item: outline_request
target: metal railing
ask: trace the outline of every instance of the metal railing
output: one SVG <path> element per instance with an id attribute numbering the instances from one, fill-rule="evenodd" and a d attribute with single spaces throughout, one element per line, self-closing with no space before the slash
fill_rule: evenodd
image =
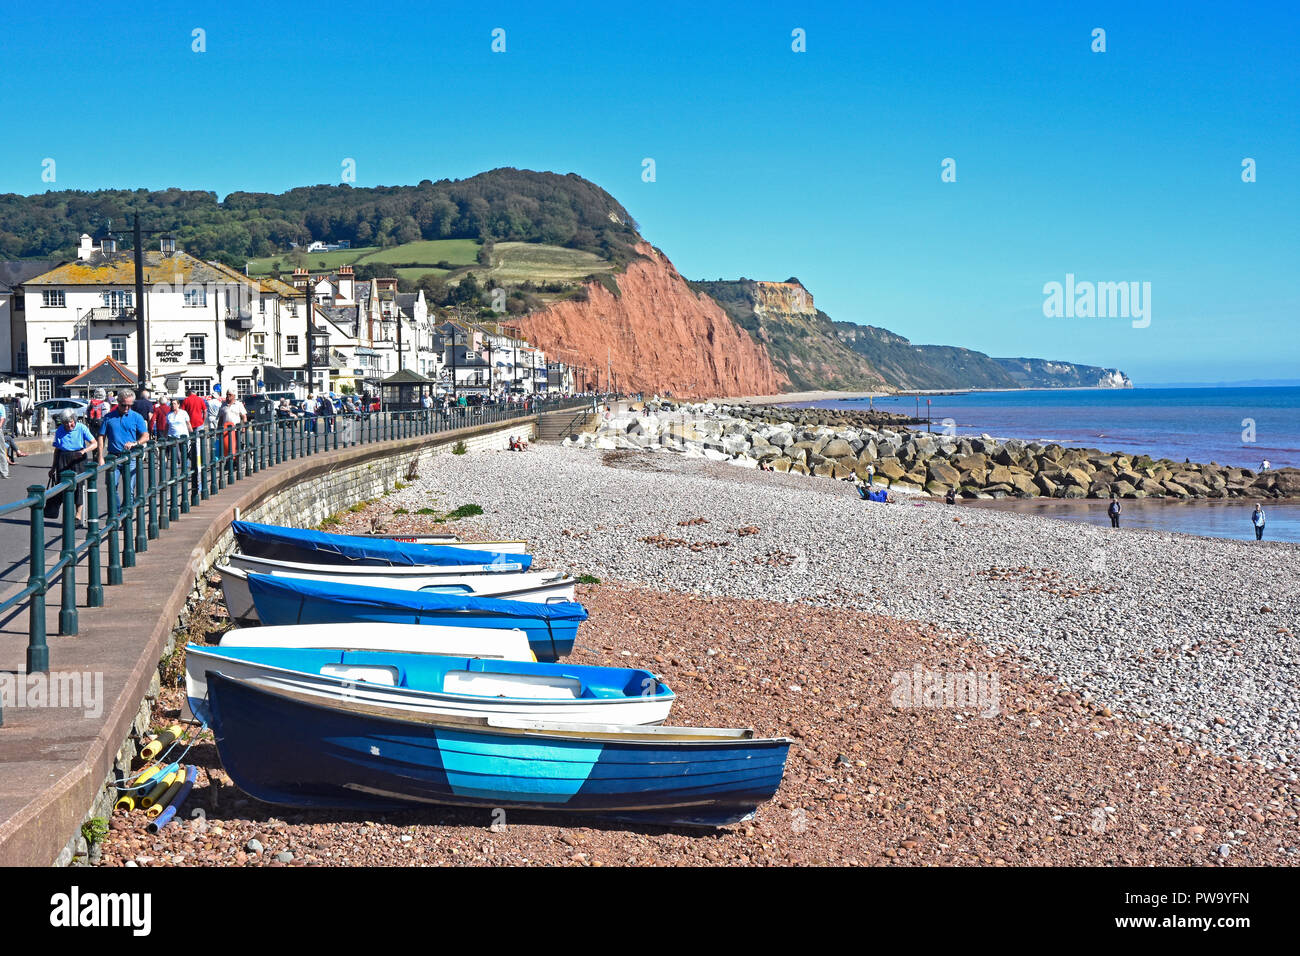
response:
<path id="1" fill-rule="evenodd" d="M 540 400 L 523 405 L 425 409 L 268 418 L 220 428 L 207 426 L 183 438 L 157 438 L 81 471 L 63 470 L 53 486 L 28 485 L 26 498 L 0 506 L 0 517 L 26 510 L 29 516 L 29 576 L 25 587 L 0 603 L 0 616 L 28 601 L 27 674 L 49 671 L 46 618 L 48 593 L 56 583 L 60 589 L 59 636 L 78 634 L 77 567 L 84 558 L 87 608 L 104 605 L 104 587 L 122 584 L 123 569 L 135 566 L 136 558 L 192 508 L 234 484 L 284 462 L 342 448 L 414 438 L 462 428 L 530 418 L 545 412 L 593 405 L 589 398 Z M 61 548 L 53 562 L 47 564 L 45 507 L 52 499 L 61 499 Z M 81 541 L 77 537 L 76 498 L 84 494 L 86 522 Z"/>

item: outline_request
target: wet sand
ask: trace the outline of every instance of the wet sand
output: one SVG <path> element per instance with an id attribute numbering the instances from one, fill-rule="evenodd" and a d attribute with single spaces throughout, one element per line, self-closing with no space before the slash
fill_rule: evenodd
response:
<path id="1" fill-rule="evenodd" d="M 1251 499 L 1200 500 L 1150 499 L 1122 500 L 1121 530 L 1138 529 L 1165 531 L 1210 537 L 1254 541 L 1254 533 L 1251 517 L 1256 501 Z M 1006 498 L 962 501 L 961 506 L 1024 513 L 1106 527 L 1110 524 L 1106 511 L 1109 501 L 1101 499 L 1028 499 Z M 1263 500 L 1261 504 L 1266 514 L 1265 541 L 1300 542 L 1300 502 Z"/>

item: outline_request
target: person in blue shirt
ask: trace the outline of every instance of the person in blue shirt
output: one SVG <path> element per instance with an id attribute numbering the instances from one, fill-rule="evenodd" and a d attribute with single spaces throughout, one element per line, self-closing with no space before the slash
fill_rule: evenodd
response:
<path id="1" fill-rule="evenodd" d="M 124 388 L 118 391 L 118 405 L 103 417 L 100 425 L 99 446 L 101 458 L 124 456 L 134 448 L 145 444 L 150 440 L 146 420 L 133 409 L 135 395 L 133 390 Z M 130 508 L 132 501 L 132 491 L 136 482 L 137 459 L 132 458 L 115 463 L 123 485 L 120 501 L 123 508 Z M 116 495 L 116 483 L 110 480 L 107 484 L 110 496 Z"/>
<path id="2" fill-rule="evenodd" d="M 1265 514 L 1260 505 L 1256 504 L 1252 517 L 1252 523 L 1254 526 L 1257 540 L 1262 540 L 1266 521 Z"/>
<path id="3" fill-rule="evenodd" d="M 60 414 L 60 422 L 53 439 L 54 458 L 52 471 L 55 479 L 66 469 L 79 473 L 83 470 L 86 461 L 93 453 L 98 459 L 98 463 L 102 465 L 103 461 L 96 439 L 85 424 L 79 421 L 73 409 L 65 409 Z M 76 523 L 79 528 L 85 528 L 83 494 L 83 485 L 79 482 L 75 487 L 74 498 L 76 509 Z"/>

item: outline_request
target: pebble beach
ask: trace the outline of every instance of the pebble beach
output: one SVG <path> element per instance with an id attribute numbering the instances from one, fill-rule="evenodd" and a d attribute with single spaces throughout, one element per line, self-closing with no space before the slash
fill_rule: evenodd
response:
<path id="1" fill-rule="evenodd" d="M 442 807 L 366 818 L 340 813 L 305 813 L 250 801 L 223 775 L 211 744 L 191 752 L 202 773 L 193 798 L 207 817 L 149 836 L 117 817 L 103 851 L 105 864 L 379 865 L 447 864 L 688 865 L 803 864 L 922 865 L 1286 865 L 1300 854 L 1295 752 L 1300 726 L 1296 623 L 1300 609 L 1297 545 L 1213 540 L 1169 533 L 1104 529 L 905 496 L 890 504 L 862 502 L 849 482 L 756 471 L 674 455 L 534 446 L 524 453 L 445 454 L 412 484 L 339 519 L 338 531 L 416 531 L 434 526 L 416 511 L 479 504 L 485 513 L 447 525 L 467 538 L 527 537 L 538 564 L 600 579 L 578 590 L 590 613 L 572 660 L 652 668 L 679 693 L 671 724 L 745 726 L 794 740 L 781 790 L 751 821 L 715 832 L 629 827 L 597 819 L 511 812 L 496 830 L 485 814 Z M 974 675 L 990 697 L 916 696 L 924 675 Z M 160 701 L 160 719 L 180 702 L 170 688 Z"/>

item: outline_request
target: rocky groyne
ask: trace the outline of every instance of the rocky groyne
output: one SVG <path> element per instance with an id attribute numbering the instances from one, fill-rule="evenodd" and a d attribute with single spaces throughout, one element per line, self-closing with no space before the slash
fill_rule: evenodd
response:
<path id="1" fill-rule="evenodd" d="M 839 479 L 867 478 L 869 471 L 874 482 L 897 490 L 945 495 L 951 490 L 963 498 L 1039 497 L 1064 498 L 1276 498 L 1300 496 L 1300 470 L 1290 468 L 1261 472 L 1245 468 L 1157 459 L 1147 456 L 1008 439 L 937 434 L 908 430 L 903 417 L 881 412 L 729 405 L 650 403 L 639 411 L 617 415 L 601 422 L 595 432 L 571 437 L 567 444 L 607 449 L 666 450 L 741 466 Z"/>

